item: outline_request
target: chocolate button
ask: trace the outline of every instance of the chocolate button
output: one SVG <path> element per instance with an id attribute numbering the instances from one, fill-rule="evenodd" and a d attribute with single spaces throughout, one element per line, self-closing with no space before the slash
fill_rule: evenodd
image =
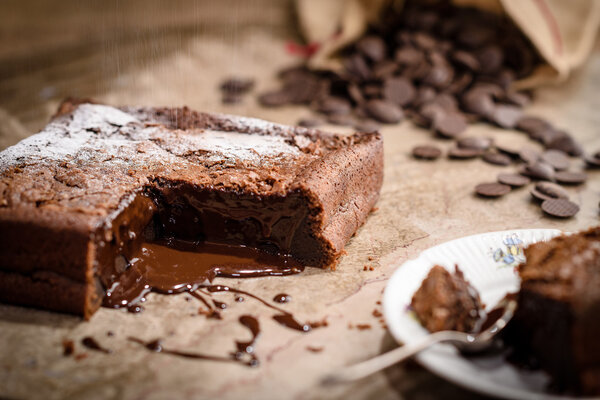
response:
<path id="1" fill-rule="evenodd" d="M 416 95 L 416 91 L 412 83 L 408 79 L 401 77 L 396 78 L 392 78 L 385 80 L 383 90 L 383 97 L 389 101 L 400 106 L 404 106 L 413 101 Z"/>
<path id="2" fill-rule="evenodd" d="M 541 157 L 541 160 L 547 163 L 552 166 L 555 170 L 559 171 L 567 169 L 569 167 L 570 161 L 567 155 L 563 151 L 551 149 L 543 153 Z"/>
<path id="3" fill-rule="evenodd" d="M 503 173 L 504 174 L 499 174 L 497 178 L 498 182 L 504 184 L 509 185 L 513 187 L 521 187 L 526 185 L 530 183 L 531 181 L 529 178 L 522 175 L 517 174 Z"/>
<path id="4" fill-rule="evenodd" d="M 548 164 L 541 162 L 535 162 L 537 163 L 525 165 L 519 172 L 524 175 L 528 176 L 535 179 L 551 181 L 554 180 L 555 173 L 553 168 Z"/>
<path id="5" fill-rule="evenodd" d="M 442 152 L 439 148 L 434 146 L 428 145 L 424 145 L 420 146 L 416 146 L 412 151 L 412 155 L 416 158 L 428 160 L 434 160 L 440 157 Z"/>
<path id="6" fill-rule="evenodd" d="M 576 185 L 581 184 L 585 182 L 587 178 L 587 174 L 583 172 L 560 171 L 555 174 L 555 179 L 559 182 L 565 184 L 569 184 Z"/>
<path id="7" fill-rule="evenodd" d="M 476 186 L 475 190 L 478 195 L 485 197 L 499 197 L 505 195 L 511 191 L 511 187 L 500 183 L 492 182 L 494 183 L 483 183 Z"/>
<path id="8" fill-rule="evenodd" d="M 504 154 L 500 153 L 499 153 L 488 152 L 484 154 L 482 158 L 485 162 L 496 165 L 505 166 L 510 165 L 512 161 L 510 157 Z"/>
<path id="9" fill-rule="evenodd" d="M 569 196 L 567 191 L 559 185 L 551 182 L 538 182 L 535 186 L 531 191 L 531 195 L 538 200 L 542 200 L 562 198 L 568 199 Z"/>
<path id="10" fill-rule="evenodd" d="M 381 122 L 386 123 L 396 123 L 400 121 L 404 118 L 404 115 L 401 108 L 392 103 L 381 100 L 374 99 L 376 100 L 371 100 L 366 103 L 366 110 L 369 115 L 375 119 Z"/>
<path id="11" fill-rule="evenodd" d="M 485 150 L 489 149 L 493 142 L 492 138 L 482 137 L 465 137 L 457 140 L 457 146 L 461 148 L 475 149 L 480 150 Z"/>
<path id="12" fill-rule="evenodd" d="M 542 210 L 548 214 L 555 217 L 564 218 L 568 218 L 573 216 L 579 212 L 580 208 L 578 205 L 566 199 L 553 199 L 545 200 L 542 204 Z"/>
<path id="13" fill-rule="evenodd" d="M 520 119 L 522 115 L 522 111 L 520 107 L 509 105 L 504 105 L 496 105 L 492 113 L 489 117 L 490 120 L 499 126 L 506 129 L 510 129 L 515 127 L 517 123 Z"/>
<path id="14" fill-rule="evenodd" d="M 450 150 L 448 154 L 449 157 L 455 159 L 469 159 L 478 157 L 483 154 L 483 150 L 476 149 L 470 148 L 463 148 L 455 147 Z"/>

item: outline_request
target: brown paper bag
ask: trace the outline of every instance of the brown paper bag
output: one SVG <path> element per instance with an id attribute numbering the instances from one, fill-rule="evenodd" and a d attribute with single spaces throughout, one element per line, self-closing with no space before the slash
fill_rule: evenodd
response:
<path id="1" fill-rule="evenodd" d="M 473 6 L 508 15 L 531 41 L 547 64 L 540 67 L 528 78 L 516 84 L 521 88 L 527 88 L 549 83 L 559 82 L 567 79 L 572 71 L 583 64 L 592 50 L 600 22 L 600 0 L 453 0 L 455 4 L 462 6 Z M 391 4 L 389 0 L 295 0 L 301 29 L 308 42 L 318 44 L 318 49 L 309 61 L 309 66 L 316 69 L 324 69 L 337 70 L 341 68 L 340 60 L 335 57 L 337 51 L 353 42 L 363 34 L 370 23 L 375 22 L 383 8 Z M 402 7 L 402 1 L 391 1 L 392 7 Z"/>

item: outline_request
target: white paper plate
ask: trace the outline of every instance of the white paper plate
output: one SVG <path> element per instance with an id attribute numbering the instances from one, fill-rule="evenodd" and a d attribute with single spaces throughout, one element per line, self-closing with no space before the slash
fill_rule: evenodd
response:
<path id="1" fill-rule="evenodd" d="M 519 280 L 514 267 L 524 260 L 523 248 L 532 242 L 545 241 L 561 233 L 559 230 L 541 229 L 530 229 L 486 233 L 453 240 L 423 251 L 416 259 L 405 262 L 395 272 L 388 283 L 384 295 L 384 316 L 391 333 L 399 343 L 409 344 L 429 334 L 416 319 L 408 307 L 414 293 L 420 286 L 432 266 L 438 264 L 453 272 L 455 263 L 459 265 L 465 276 L 479 292 L 482 300 L 488 307 L 492 307 L 508 293 L 518 290 Z M 416 358 L 422 365 L 441 377 L 466 388 L 489 395 L 513 399 L 565 399 L 566 397 L 549 395 L 546 391 L 548 377 L 542 372 L 519 369 L 506 361 L 502 355 L 471 358 L 462 357 L 452 345 L 440 344 L 420 353 Z"/>

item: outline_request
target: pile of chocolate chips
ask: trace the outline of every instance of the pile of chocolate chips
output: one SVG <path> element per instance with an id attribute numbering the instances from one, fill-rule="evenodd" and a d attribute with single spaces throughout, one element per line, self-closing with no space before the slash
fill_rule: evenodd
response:
<path id="1" fill-rule="evenodd" d="M 539 62 L 536 52 L 518 29 L 505 17 L 475 9 L 450 6 L 449 2 L 439 2 L 433 5 L 422 2 L 408 2 L 401 13 L 386 13 L 382 21 L 342 54 L 344 69 L 338 72 L 325 71 L 315 72 L 301 66 L 281 71 L 282 88 L 258 96 L 262 105 L 273 107 L 288 104 L 307 104 L 330 123 L 351 126 L 358 130 L 376 130 L 379 123 L 390 124 L 398 123 L 407 117 L 420 126 L 429 128 L 442 137 L 455 138 L 462 134 L 469 123 L 483 120 L 505 128 L 515 128 L 522 118 L 522 108 L 531 101 L 529 93 L 515 91 L 510 88 L 513 81 L 528 76 Z M 551 148 L 573 140 L 564 132 L 555 130 L 555 134 L 537 138 Z M 317 125 L 319 118 L 300 121 L 300 125 Z"/>
<path id="2" fill-rule="evenodd" d="M 298 121 L 299 126 L 313 127 L 325 122 L 352 127 L 360 131 L 376 131 L 380 124 L 395 124 L 408 117 L 414 124 L 431 130 L 439 137 L 456 140 L 448 155 L 452 159 L 468 159 L 478 157 L 489 163 L 504 166 L 523 161 L 518 174 L 498 176 L 499 182 L 478 185 L 474 191 L 484 197 L 498 197 L 510 192 L 512 188 L 530 183 L 530 178 L 549 184 L 555 181 L 565 184 L 581 184 L 587 177 L 582 171 L 565 171 L 570 163 L 569 156 L 578 157 L 583 155 L 583 150 L 570 134 L 537 117 L 524 115 L 523 108 L 531 102 L 531 93 L 511 89 L 513 81 L 529 76 L 541 61 L 531 44 L 507 17 L 472 8 L 455 7 L 445 0 L 432 3 L 408 1 L 400 13 L 388 12 L 377 25 L 342 54 L 343 70 L 338 72 L 310 70 L 303 65 L 280 71 L 281 89 L 259 95 L 259 101 L 263 106 L 274 107 L 290 104 L 308 105 L 319 116 Z M 546 149 L 543 154 L 530 149 L 513 149 L 493 144 L 490 138 L 461 137 L 469 123 L 486 122 L 505 129 L 513 129 L 523 132 Z M 578 211 L 578 206 L 562 196 L 539 199 L 546 214 L 567 218 Z M 441 149 L 425 145 L 413 149 L 414 157 L 432 160 L 441 156 Z M 586 158 L 589 167 L 600 166 L 600 153 Z"/>

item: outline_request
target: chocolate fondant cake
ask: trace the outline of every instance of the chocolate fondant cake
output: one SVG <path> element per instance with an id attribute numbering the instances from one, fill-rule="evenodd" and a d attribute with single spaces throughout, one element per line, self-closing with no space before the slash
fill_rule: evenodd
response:
<path id="1" fill-rule="evenodd" d="M 431 332 L 446 330 L 453 330 L 465 332 L 472 332 L 482 317 L 483 307 L 478 292 L 465 279 L 461 270 L 455 265 L 455 274 L 451 273 L 441 266 L 437 265 L 432 268 L 420 287 L 413 296 L 411 306 L 422 325 Z"/>
<path id="2" fill-rule="evenodd" d="M 551 375 L 554 389 L 563 392 L 592 395 L 600 395 L 600 226 L 585 232 L 557 237 L 547 242 L 533 244 L 524 249 L 527 261 L 519 267 L 521 287 L 518 297 L 518 308 L 512 321 L 507 327 L 506 341 L 514 348 L 514 355 L 520 359 L 532 358 Z"/>
<path id="3" fill-rule="evenodd" d="M 323 267 L 333 266 L 347 241 L 364 221 L 378 199 L 383 173 L 382 137 L 376 133 L 357 133 L 350 136 L 335 135 L 311 129 L 278 125 L 255 119 L 201 113 L 185 108 L 118 108 L 90 103 L 69 101 L 63 104 L 55 117 L 43 131 L 0 153 L 0 301 L 78 314 L 88 318 L 98 309 L 108 288 L 127 267 L 129 258 L 140 248 L 147 226 L 154 226 L 152 235 L 252 247 L 273 254 L 288 255 L 304 265 Z"/>

